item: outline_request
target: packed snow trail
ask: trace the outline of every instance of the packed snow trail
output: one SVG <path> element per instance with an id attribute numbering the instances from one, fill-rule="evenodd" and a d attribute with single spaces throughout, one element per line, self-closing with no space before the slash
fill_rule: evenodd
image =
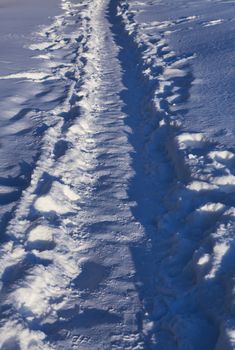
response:
<path id="1" fill-rule="evenodd" d="M 47 134 L 48 142 L 33 175 L 31 185 L 24 194 L 14 219 L 7 230 L 13 241 L 3 246 L 2 252 L 5 256 L 3 269 L 2 306 L 2 335 L 3 347 L 44 349 L 49 348 L 63 349 L 76 348 L 83 349 L 138 348 L 141 343 L 136 316 L 141 309 L 134 283 L 135 270 L 131 255 L 129 244 L 141 239 L 141 227 L 133 218 L 127 194 L 128 182 L 133 175 L 131 160 L 132 147 L 128 141 L 128 135 L 131 131 L 124 123 L 125 115 L 122 111 L 123 103 L 118 95 L 124 88 L 121 81 L 121 68 L 117 57 L 118 51 L 106 15 L 107 1 L 96 1 L 84 5 L 84 11 L 92 25 L 87 28 L 88 39 L 83 55 L 79 60 L 83 59 L 86 63 L 83 69 L 83 84 L 73 88 L 71 101 L 76 101 L 66 113 L 65 122 L 59 121 Z"/>
<path id="2" fill-rule="evenodd" d="M 220 333 L 227 318 L 222 312 L 218 315 L 216 309 L 221 301 L 222 286 L 217 282 L 220 249 L 211 253 L 210 268 L 203 268 L 208 258 L 205 240 L 215 229 L 219 236 L 221 219 L 229 235 L 233 214 L 233 197 L 223 193 L 230 188 L 233 179 L 229 167 L 218 173 L 222 176 L 213 178 L 215 186 L 206 182 L 204 171 L 210 173 L 213 163 L 201 155 L 200 163 L 205 162 L 203 172 L 199 166 L 196 150 L 205 144 L 210 151 L 210 159 L 225 158 L 200 134 L 188 134 L 180 132 L 178 116 L 172 113 L 171 104 L 188 96 L 193 77 L 187 62 L 193 57 L 176 57 L 169 51 L 163 36 L 152 38 L 142 34 L 134 21 L 127 1 L 109 0 L 82 1 L 77 3 L 62 0 L 64 14 L 56 18 L 55 23 L 42 33 L 48 40 L 32 45 L 32 50 L 44 52 L 46 72 L 26 72 L 21 74 L 33 80 L 65 80 L 68 92 L 56 109 L 50 111 L 48 118 L 53 120 L 45 133 L 40 158 L 35 167 L 30 185 L 24 192 L 6 232 L 8 238 L 1 248 L 1 328 L 0 341 L 2 349 L 92 349 L 96 350 L 125 349 L 183 350 L 190 349 L 208 350 L 229 348 L 231 341 L 223 342 L 227 335 Z M 212 307 L 206 305 L 212 292 L 216 304 Z M 187 163 L 183 158 L 187 152 L 191 154 Z M 224 244 L 214 236 L 215 245 Z"/>

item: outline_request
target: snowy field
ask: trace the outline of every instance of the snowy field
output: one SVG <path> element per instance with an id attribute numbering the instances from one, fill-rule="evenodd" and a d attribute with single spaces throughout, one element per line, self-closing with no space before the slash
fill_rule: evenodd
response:
<path id="1" fill-rule="evenodd" d="M 0 229 L 0 350 L 68 350 L 72 349 L 91 350 L 235 350 L 235 241 L 234 237 L 235 199 L 235 126 L 234 115 L 235 1 L 220 0 L 0 0 Z"/>
<path id="2" fill-rule="evenodd" d="M 38 36 L 36 32 L 42 23 L 48 24 L 53 22 L 48 16 L 58 15 L 62 11 L 58 0 L 43 1 L 31 0 L 0 0 L 0 108 L 1 112 L 0 125 L 0 136 L 1 140 L 0 155 L 0 227 L 1 231 L 5 231 L 6 224 L 9 220 L 16 201 L 20 198 L 22 190 L 28 186 L 30 182 L 30 177 L 38 156 L 40 145 L 40 141 L 43 129 L 43 118 L 46 110 L 53 108 L 53 104 L 48 104 L 43 97 L 48 89 L 45 84 L 33 83 L 31 77 L 35 78 L 38 74 L 43 63 L 42 59 L 38 58 L 36 59 L 29 47 Z M 61 97 L 61 91 L 53 92 Z M 31 76 L 30 71 L 35 72 Z M 0 240 L 4 239 L 2 234 Z M 52 87 L 50 89 L 52 93 Z"/>

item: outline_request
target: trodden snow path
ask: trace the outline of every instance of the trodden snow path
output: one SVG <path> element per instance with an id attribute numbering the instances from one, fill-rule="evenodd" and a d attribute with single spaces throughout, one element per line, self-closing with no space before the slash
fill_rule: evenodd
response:
<path id="1" fill-rule="evenodd" d="M 231 169 L 234 156 L 230 151 L 220 151 L 201 134 L 180 132 L 180 117 L 170 108 L 188 96 L 193 77 L 188 62 L 194 57 L 177 57 L 170 51 L 163 34 L 156 38 L 151 37 L 151 27 L 137 28 L 127 1 L 113 0 L 83 0 L 78 3 L 62 0 L 64 13 L 56 18 L 52 25 L 44 29 L 38 43 L 31 45 L 31 50 L 43 52 L 39 56 L 46 60 L 41 72 L 27 72 L 20 74 L 26 79 L 41 81 L 63 80 L 68 87 L 66 96 L 56 108 L 47 113 L 49 124 L 43 137 L 43 147 L 29 186 L 23 193 L 12 219 L 7 228 L 5 243 L 1 247 L 1 332 L 0 341 L 2 349 L 120 349 L 168 349 L 225 349 L 224 345 L 232 344 L 232 314 L 224 315 L 223 308 L 225 303 L 230 304 L 232 284 L 221 283 L 221 260 L 229 248 L 234 213 L 231 189 L 235 184 Z M 207 305 L 212 293 L 214 298 L 214 306 Z M 225 243 L 221 238 L 223 230 L 229 238 Z M 225 289 L 228 296 L 226 300 L 220 297 Z"/>
<path id="2" fill-rule="evenodd" d="M 132 147 L 128 141 L 130 130 L 124 123 L 123 103 L 119 95 L 123 89 L 121 68 L 118 58 L 118 50 L 107 17 L 107 1 L 100 0 L 79 6 L 88 17 L 86 48 L 79 59 L 86 62 L 83 68 L 83 82 L 82 87 L 73 86 L 72 101 L 76 101 L 66 113 L 71 120 L 67 124 L 60 121 L 44 136 L 49 140 L 33 174 L 31 185 L 25 192 L 14 219 L 7 230 L 14 240 L 2 248 L 4 256 L 2 297 L 1 302 L 4 325 L 2 329 L 1 340 L 5 345 L 12 348 L 59 349 L 77 348 L 82 349 L 139 348 L 141 340 L 138 330 L 137 314 L 140 310 L 140 304 L 134 283 L 135 269 L 130 250 L 129 244 L 141 239 L 142 229 L 133 217 L 127 194 L 128 183 L 134 174 L 131 164 Z"/>

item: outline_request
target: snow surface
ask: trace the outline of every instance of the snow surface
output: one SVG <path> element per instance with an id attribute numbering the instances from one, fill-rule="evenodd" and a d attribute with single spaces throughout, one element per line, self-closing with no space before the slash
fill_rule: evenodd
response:
<path id="1" fill-rule="evenodd" d="M 60 0 L 47 2 L 0 0 L 0 44 L 4 51 L 0 55 L 1 134 L 0 201 L 1 226 L 0 265 L 0 346 L 1 350 L 56 349 L 135 350 L 139 349 L 170 350 L 226 350 L 235 348 L 234 287 L 235 248 L 234 237 L 235 200 L 233 86 L 232 67 L 234 56 L 234 1 L 170 0 Z"/>

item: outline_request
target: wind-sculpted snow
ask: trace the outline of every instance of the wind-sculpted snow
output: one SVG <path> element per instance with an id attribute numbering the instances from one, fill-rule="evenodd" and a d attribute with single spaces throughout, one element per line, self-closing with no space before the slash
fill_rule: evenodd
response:
<path id="1" fill-rule="evenodd" d="M 18 201 L 9 220 L 0 249 L 1 296 L 0 301 L 0 349 L 93 349 L 97 350 L 178 349 L 230 349 L 234 347 L 233 285 L 234 269 L 234 152 L 212 139 L 206 130 L 185 129 L 186 107 L 191 98 L 191 90 L 198 80 L 192 67 L 197 56 L 195 52 L 178 54 L 172 48 L 169 41 L 170 33 L 186 25 L 188 29 L 200 17 L 194 13 L 171 20 L 151 20 L 151 15 L 141 21 L 141 15 L 161 5 L 162 1 L 90 0 L 75 1 L 61 0 L 62 13 L 49 26 L 41 27 L 35 39 L 29 46 L 36 61 L 42 62 L 37 68 L 1 75 L 0 79 L 9 81 L 17 79 L 23 87 L 26 82 L 32 86 L 32 98 L 24 102 L 27 108 L 13 122 L 18 123 L 28 114 L 42 119 L 38 126 L 41 139 L 41 151 L 29 170 L 30 176 L 22 185 L 11 179 L 2 180 L 2 195 L 5 201 L 13 202 Z M 202 28 L 223 25 L 223 19 L 202 21 Z M 38 96 L 40 108 L 30 108 Z"/>

